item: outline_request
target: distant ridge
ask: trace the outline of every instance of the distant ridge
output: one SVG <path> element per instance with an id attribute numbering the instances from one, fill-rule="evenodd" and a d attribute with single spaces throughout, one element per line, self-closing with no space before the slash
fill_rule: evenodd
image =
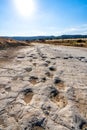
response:
<path id="1" fill-rule="evenodd" d="M 30 37 L 26 36 L 28 37 L 24 36 L 20 36 L 6 37 L 7 38 L 11 38 L 15 40 L 20 40 L 18 41 L 25 40 L 23 41 L 27 40 L 31 41 L 36 40 L 46 40 L 59 39 L 70 39 L 83 38 L 87 38 L 87 35 L 63 35 L 59 36 L 28 36 Z"/>

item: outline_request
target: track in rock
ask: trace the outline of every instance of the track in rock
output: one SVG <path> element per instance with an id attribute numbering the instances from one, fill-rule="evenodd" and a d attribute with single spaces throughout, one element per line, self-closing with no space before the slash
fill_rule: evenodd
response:
<path id="1" fill-rule="evenodd" d="M 3 130 L 39 130 L 86 130 L 87 128 L 87 48 L 79 48 L 59 46 L 39 44 L 33 45 L 35 46 L 20 48 L 17 49 L 0 51 L 0 108 L 0 129 Z"/>

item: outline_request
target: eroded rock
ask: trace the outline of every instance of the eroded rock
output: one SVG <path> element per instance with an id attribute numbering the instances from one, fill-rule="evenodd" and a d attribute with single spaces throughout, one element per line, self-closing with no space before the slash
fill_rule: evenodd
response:
<path id="1" fill-rule="evenodd" d="M 87 130 L 87 74 L 87 66 L 86 62 L 87 56 L 87 49 L 83 48 L 83 49 L 67 47 L 50 45 L 36 44 L 30 47 L 19 48 L 15 53 L 15 49 L 10 50 L 6 50 L 0 51 L 0 129 L 3 130 Z M 10 52 L 14 51 L 14 54 Z"/>

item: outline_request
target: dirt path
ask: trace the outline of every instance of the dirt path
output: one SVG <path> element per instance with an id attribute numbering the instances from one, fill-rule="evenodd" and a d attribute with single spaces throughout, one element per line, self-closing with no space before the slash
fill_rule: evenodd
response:
<path id="1" fill-rule="evenodd" d="M 87 48 L 79 48 L 59 46 L 48 45 L 40 44 L 35 45 L 22 48 L 4 50 L 0 51 L 0 130 L 86 130 L 87 128 Z"/>

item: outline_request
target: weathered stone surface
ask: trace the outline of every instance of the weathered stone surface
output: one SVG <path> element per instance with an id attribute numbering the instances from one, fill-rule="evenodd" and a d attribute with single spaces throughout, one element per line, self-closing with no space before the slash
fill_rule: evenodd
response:
<path id="1" fill-rule="evenodd" d="M 0 130 L 87 130 L 87 61 L 86 63 L 87 57 L 87 48 L 80 48 L 68 47 L 39 44 L 35 44 L 35 45 L 22 48 L 21 47 L 4 50 L 0 50 Z"/>

